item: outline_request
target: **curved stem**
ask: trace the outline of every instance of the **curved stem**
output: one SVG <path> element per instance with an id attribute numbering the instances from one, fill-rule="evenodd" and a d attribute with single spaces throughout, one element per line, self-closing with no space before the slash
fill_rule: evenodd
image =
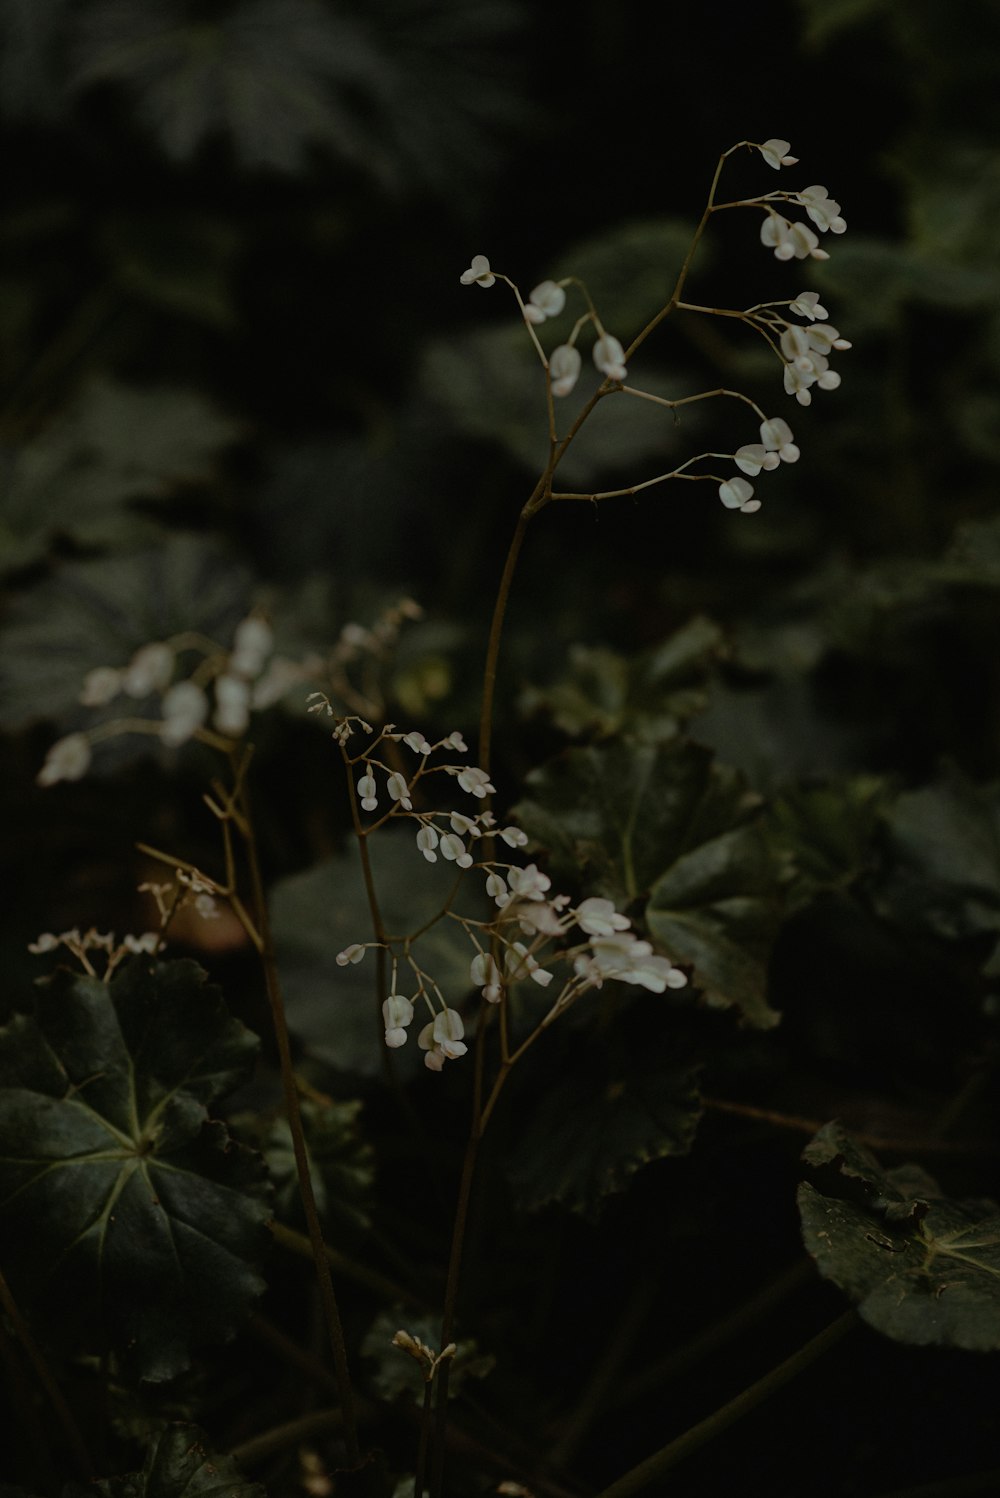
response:
<path id="1" fill-rule="evenodd" d="M 257 927 L 261 937 L 261 957 L 278 1052 L 285 1106 L 291 1135 L 300 1190 L 334 1365 L 348 1458 L 353 1466 L 360 1460 L 353 1395 L 342 1325 L 312 1182 L 283 999 L 276 963 L 254 831 L 246 788 L 241 786 L 242 813 L 246 823 L 244 831 Z"/>
<path id="2" fill-rule="evenodd" d="M 706 1444 L 786 1383 L 790 1381 L 841 1339 L 858 1321 L 857 1312 L 851 1308 L 786 1360 L 710 1415 L 686 1431 L 600 1492 L 596 1498 L 630 1498 L 672 1469 L 682 1459 Z"/>

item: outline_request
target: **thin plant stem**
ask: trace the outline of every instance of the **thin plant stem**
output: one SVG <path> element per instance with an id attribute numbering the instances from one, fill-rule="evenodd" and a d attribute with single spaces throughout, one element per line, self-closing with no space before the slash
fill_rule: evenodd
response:
<path id="1" fill-rule="evenodd" d="M 80 1475 L 88 1481 L 95 1475 L 95 1467 L 86 1443 L 54 1376 L 41 1350 L 22 1316 L 5 1277 L 0 1271 L 0 1305 L 7 1316 L 18 1340 L 48 1398 L 71 1451 Z"/>
<path id="2" fill-rule="evenodd" d="M 419 1432 L 417 1459 L 415 1467 L 414 1498 L 424 1498 L 424 1483 L 432 1418 L 433 1378 L 425 1381 Z"/>
<path id="3" fill-rule="evenodd" d="M 643 1491 L 653 1482 L 663 1476 L 682 1460 L 708 1443 L 808 1367 L 841 1339 L 859 1320 L 853 1308 L 843 1314 L 791 1356 L 710 1415 L 687 1430 L 601 1491 L 596 1498 L 626 1498 Z"/>
<path id="4" fill-rule="evenodd" d="M 504 623 L 512 584 L 522 545 L 531 516 L 526 505 L 520 514 L 509 547 L 494 606 L 487 646 L 487 651 L 484 669 L 480 721 L 478 755 L 479 766 L 488 774 L 490 767 L 494 704 L 497 670 Z"/>
<path id="5" fill-rule="evenodd" d="M 343 1418 L 345 1443 L 350 1464 L 357 1465 L 360 1459 L 353 1395 L 342 1325 L 312 1182 L 283 999 L 277 968 L 248 796 L 244 786 L 241 794 L 245 838 L 257 927 L 261 937 L 261 958 L 278 1051 L 283 1091 L 301 1195 L 333 1360 Z"/>

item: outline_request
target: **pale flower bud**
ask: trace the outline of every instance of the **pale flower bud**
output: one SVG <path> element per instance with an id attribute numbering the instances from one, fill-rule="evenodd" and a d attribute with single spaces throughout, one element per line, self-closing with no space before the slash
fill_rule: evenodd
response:
<path id="1" fill-rule="evenodd" d="M 568 395 L 576 385 L 582 366 L 581 355 L 575 347 L 564 343 L 555 349 L 549 359 L 549 372 L 552 384 L 551 388 L 554 396 L 561 397 Z"/>
<path id="2" fill-rule="evenodd" d="M 46 787 L 63 780 L 74 781 L 84 776 L 91 763 L 91 749 L 87 737 L 81 733 L 74 733 L 59 740 L 49 748 L 42 768 L 36 778 L 37 784 Z"/>

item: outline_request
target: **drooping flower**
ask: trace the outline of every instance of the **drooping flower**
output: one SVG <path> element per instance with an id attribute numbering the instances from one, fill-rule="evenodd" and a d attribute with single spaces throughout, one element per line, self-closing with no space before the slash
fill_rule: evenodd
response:
<path id="1" fill-rule="evenodd" d="M 495 793 L 495 787 L 491 782 L 487 773 L 478 767 L 470 766 L 461 770 L 457 775 L 458 782 L 462 789 L 478 798 L 485 798 L 486 794 Z"/>
<path id="2" fill-rule="evenodd" d="M 532 290 L 524 310 L 524 316 L 531 323 L 540 324 L 548 318 L 558 316 L 564 309 L 566 298 L 564 289 L 552 280 L 544 280 Z"/>
<path id="3" fill-rule="evenodd" d="M 494 958 L 487 952 L 478 952 L 470 963 L 470 980 L 473 985 L 481 989 L 484 998 L 491 1003 L 498 1003 L 502 995 L 501 975 Z"/>
<path id="4" fill-rule="evenodd" d="M 779 461 L 777 454 L 764 448 L 762 444 L 743 444 L 734 455 L 734 460 L 738 468 L 750 477 L 755 477 L 763 470 L 771 470 L 778 467 Z"/>
<path id="5" fill-rule="evenodd" d="M 777 138 L 772 138 L 757 146 L 757 148 L 768 165 L 777 170 L 782 166 L 788 166 L 797 164 L 798 159 L 788 154 L 790 147 L 790 142 Z"/>
<path id="6" fill-rule="evenodd" d="M 385 1043 L 390 1048 L 399 1048 L 407 1041 L 406 1027 L 412 1022 L 414 1015 L 414 1007 L 411 1001 L 404 996 L 393 993 L 382 1003 L 382 1012 L 385 1029 Z"/>
<path id="7" fill-rule="evenodd" d="M 160 731 L 161 741 L 171 747 L 177 747 L 190 739 L 207 718 L 209 705 L 205 692 L 194 682 L 189 680 L 176 683 L 167 690 L 162 699 L 163 722 Z"/>
<path id="8" fill-rule="evenodd" d="M 412 810 L 412 802 L 409 796 L 409 789 L 405 777 L 398 772 L 393 772 L 387 777 L 386 788 L 391 799 L 396 802 L 405 810 Z"/>
<path id="9" fill-rule="evenodd" d="M 439 840 L 439 836 L 432 824 L 428 823 L 421 826 L 417 834 L 416 841 L 418 847 L 427 861 L 432 863 L 437 861 L 437 854 L 436 850 Z"/>
<path id="10" fill-rule="evenodd" d="M 781 417 L 764 420 L 760 428 L 761 441 L 766 450 L 776 452 L 780 461 L 791 463 L 797 461 L 800 455 L 800 450 L 794 443 L 792 431 L 786 422 Z"/>
<path id="11" fill-rule="evenodd" d="M 820 305 L 818 293 L 808 291 L 799 293 L 795 300 L 790 303 L 789 310 L 812 321 L 818 318 L 826 318 L 828 314 L 826 309 Z"/>
<path id="12" fill-rule="evenodd" d="M 549 357 L 549 371 L 553 396 L 563 397 L 569 394 L 576 385 L 582 366 L 582 359 L 580 353 L 574 346 L 564 344 L 557 347 Z"/>
<path id="13" fill-rule="evenodd" d="M 725 507 L 747 513 L 755 513 L 760 507 L 760 501 L 753 499 L 753 486 L 745 479 L 736 477 L 719 484 L 719 496 Z"/>
<path id="14" fill-rule="evenodd" d="M 841 204 L 830 198 L 824 185 L 815 184 L 796 194 L 798 200 L 806 209 L 807 214 L 822 232 L 828 231 L 838 234 L 845 232 L 847 225 L 840 212 Z"/>
<path id="15" fill-rule="evenodd" d="M 335 962 L 340 966 L 357 964 L 364 958 L 366 947 L 359 943 L 352 943 L 336 955 Z"/>
<path id="16" fill-rule="evenodd" d="M 82 779 L 91 763 L 91 748 L 87 737 L 81 733 L 73 733 L 59 740 L 49 748 L 43 765 L 36 778 L 37 784 L 47 787 L 63 780 L 70 781 Z"/>
<path id="17" fill-rule="evenodd" d="M 234 642 L 229 664 L 230 670 L 243 677 L 252 680 L 258 676 L 274 648 L 274 635 L 270 626 L 263 618 L 252 614 L 238 624 L 234 634 Z"/>
<path id="18" fill-rule="evenodd" d="M 135 699 L 144 698 L 154 691 L 160 691 L 167 687 L 172 677 L 174 666 L 174 652 L 166 643 L 150 643 L 137 650 L 122 674 L 121 687 L 125 694 Z"/>
<path id="19" fill-rule="evenodd" d="M 522 900 L 543 900 L 551 885 L 549 877 L 543 873 L 533 863 L 523 868 L 512 867 L 508 872 L 507 881 L 512 893 Z"/>
<path id="20" fill-rule="evenodd" d="M 377 784 L 374 776 L 369 766 L 359 779 L 357 789 L 362 799 L 360 804 L 365 811 L 375 811 L 378 805 L 377 796 Z"/>
<path id="21" fill-rule="evenodd" d="M 238 736 L 245 731 L 249 723 L 250 689 L 246 681 L 235 675 L 224 673 L 215 680 L 216 707 L 213 719 L 214 724 L 221 732 L 231 736 Z"/>
<path id="22" fill-rule="evenodd" d="M 485 288 L 492 286 L 497 278 L 491 272 L 489 258 L 480 254 L 473 257 L 470 267 L 461 274 L 460 280 L 462 285 L 477 284 Z"/>
<path id="23" fill-rule="evenodd" d="M 467 868 L 472 866 L 473 860 L 461 839 L 457 834 L 449 832 L 443 835 L 440 840 L 440 852 L 447 861 L 454 861 L 459 868 Z"/>
<path id="24" fill-rule="evenodd" d="M 624 361 L 625 356 L 623 346 L 617 338 L 605 333 L 598 338 L 593 349 L 593 359 L 598 370 L 608 378 L 622 382 L 627 376 L 627 370 Z"/>
<path id="25" fill-rule="evenodd" d="M 589 936 L 607 936 L 614 932 L 627 930 L 630 925 L 629 919 L 615 910 L 612 901 L 606 898 L 592 897 L 583 901 L 575 912 L 577 923 Z"/>
<path id="26" fill-rule="evenodd" d="M 88 707 L 98 707 L 106 705 L 122 690 L 122 671 L 109 667 L 97 667 L 88 672 L 85 676 L 79 699 L 81 704 Z"/>

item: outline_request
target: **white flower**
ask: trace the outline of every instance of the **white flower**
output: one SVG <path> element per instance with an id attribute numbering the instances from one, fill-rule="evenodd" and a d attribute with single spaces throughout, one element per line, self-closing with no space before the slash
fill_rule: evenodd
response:
<path id="1" fill-rule="evenodd" d="M 37 955 L 46 953 L 55 950 L 59 945 L 59 939 L 52 933 L 42 933 L 35 942 L 29 944 L 27 950 L 31 953 Z"/>
<path id="2" fill-rule="evenodd" d="M 84 776 L 91 763 L 91 751 L 89 741 L 83 733 L 73 733 L 59 740 L 50 747 L 43 765 L 36 778 L 37 784 L 46 787 L 63 780 L 74 781 Z"/>
<path id="3" fill-rule="evenodd" d="M 508 826 L 499 830 L 498 836 L 509 846 L 513 848 L 526 846 L 528 840 L 527 835 L 522 829 L 512 826 Z"/>
<path id="4" fill-rule="evenodd" d="M 491 1003 L 498 1003 L 502 995 L 501 974 L 494 959 L 489 953 L 479 952 L 472 960 L 470 966 L 470 980 L 473 985 L 480 988 L 485 999 Z"/>
<path id="5" fill-rule="evenodd" d="M 549 357 L 549 372 L 552 384 L 551 388 L 554 396 L 561 397 L 568 395 L 576 385 L 582 366 L 582 359 L 578 350 L 570 345 L 564 344 L 557 347 Z"/>
<path id="6" fill-rule="evenodd" d="M 373 811 L 377 809 L 377 785 L 370 767 L 366 767 L 366 771 L 359 779 L 357 789 L 362 798 L 361 803 L 363 809 L 367 811 Z"/>
<path id="7" fill-rule="evenodd" d="M 722 502 L 727 508 L 738 510 L 745 513 L 753 513 L 760 508 L 760 501 L 753 499 L 753 486 L 745 479 L 737 477 L 719 484 L 719 495 Z"/>
<path id="8" fill-rule="evenodd" d="M 442 747 L 446 747 L 454 749 L 459 752 L 463 753 L 467 752 L 467 745 L 463 737 L 459 731 L 454 731 L 445 738 L 442 742 Z"/>
<path id="9" fill-rule="evenodd" d="M 418 847 L 427 861 L 432 863 L 437 861 L 437 854 L 435 850 L 438 845 L 439 838 L 436 830 L 430 823 L 420 826 L 416 839 Z"/>
<path id="10" fill-rule="evenodd" d="M 774 418 L 763 421 L 760 428 L 761 441 L 766 450 L 777 452 L 779 460 L 786 462 L 796 462 L 800 455 L 800 450 L 794 443 L 792 431 L 786 422 L 781 418 Z"/>
<path id="11" fill-rule="evenodd" d="M 134 699 L 146 697 L 152 692 L 166 688 L 172 677 L 174 666 L 174 653 L 168 645 L 161 643 L 152 643 L 139 648 L 122 674 L 122 691 Z"/>
<path id="12" fill-rule="evenodd" d="M 827 355 L 834 349 L 839 350 L 848 350 L 853 346 L 849 341 L 841 337 L 837 329 L 829 324 L 818 323 L 805 330 L 809 348 Z"/>
<path id="13" fill-rule="evenodd" d="M 794 395 L 800 405 L 807 406 L 811 403 L 811 392 L 809 388 L 816 380 L 815 374 L 811 372 L 800 370 L 796 365 L 786 364 L 784 370 L 784 388 L 788 394 Z"/>
<path id="14" fill-rule="evenodd" d="M 809 353 L 810 346 L 808 332 L 805 328 L 795 325 L 789 325 L 781 334 L 780 343 L 781 351 L 787 361 L 793 361 Z"/>
<path id="15" fill-rule="evenodd" d="M 453 833 L 445 833 L 440 840 L 440 850 L 442 855 L 446 860 L 455 862 L 459 868 L 467 868 L 472 866 L 473 861 L 472 857 L 466 850 L 465 846 L 460 837 Z"/>
<path id="16" fill-rule="evenodd" d="M 336 962 L 339 967 L 359 963 L 365 955 L 365 946 L 358 943 L 352 943 L 336 955 Z"/>
<path id="17" fill-rule="evenodd" d="M 608 936 L 614 932 L 627 930 L 630 924 L 627 917 L 615 911 L 613 903 L 606 898 L 592 897 L 583 901 L 575 912 L 577 923 L 590 936 Z"/>
<path id="18" fill-rule="evenodd" d="M 222 732 L 232 736 L 238 735 L 244 732 L 249 722 L 249 710 L 250 690 L 248 684 L 236 676 L 225 673 L 216 678 L 215 685 L 216 708 L 213 719 L 214 725 Z"/>
<path id="19" fill-rule="evenodd" d="M 494 872 L 489 874 L 486 881 L 486 891 L 490 898 L 494 900 L 497 906 L 502 909 L 510 902 L 510 895 L 504 879 L 498 874 Z"/>
<path id="20" fill-rule="evenodd" d="M 841 205 L 829 197 L 826 188 L 817 184 L 805 189 L 796 194 L 798 200 L 805 208 L 810 219 L 824 232 L 828 231 L 839 234 L 846 230 L 846 221 L 840 214 Z"/>
<path id="21" fill-rule="evenodd" d="M 537 324 L 544 322 L 548 318 L 558 316 L 564 309 L 566 298 L 564 289 L 551 280 L 544 280 L 531 291 L 529 301 L 524 310 L 524 316 L 529 322 Z"/>
<path id="22" fill-rule="evenodd" d="M 593 360 L 599 371 L 612 380 L 623 381 L 628 374 L 624 362 L 624 350 L 618 339 L 608 334 L 603 334 L 595 343 L 593 350 Z"/>
<path id="23" fill-rule="evenodd" d="M 232 671 L 248 679 L 254 679 L 260 674 L 265 662 L 273 650 L 274 640 L 273 632 L 267 622 L 258 616 L 252 615 L 244 619 L 237 625 L 234 635 L 234 643 L 229 664 Z"/>
<path id="24" fill-rule="evenodd" d="M 97 667 L 88 672 L 85 677 L 79 699 L 81 704 L 88 707 L 99 707 L 108 704 L 122 689 L 122 672 L 111 667 Z"/>
<path id="25" fill-rule="evenodd" d="M 414 1016 L 414 1008 L 412 1002 L 406 997 L 392 993 L 382 1004 L 382 1012 L 385 1029 L 385 1044 L 391 1048 L 397 1048 L 403 1045 L 407 1039 L 406 1028 L 412 1021 Z"/>
<path id="26" fill-rule="evenodd" d="M 568 923 L 562 918 L 560 907 L 555 902 L 537 901 L 520 901 L 513 910 L 521 929 L 527 936 L 543 935 L 552 937 L 562 935 Z"/>
<path id="27" fill-rule="evenodd" d="M 490 263 L 487 257 L 483 255 L 475 255 L 472 260 L 470 268 L 461 274 L 460 280 L 462 285 L 467 285 L 475 283 L 485 288 L 492 286 L 496 279 L 490 270 Z"/>
<path id="28" fill-rule="evenodd" d="M 654 954 L 650 943 L 637 938 L 631 933 L 619 932 L 607 937 L 594 938 L 591 943 L 591 957 L 578 957 L 575 964 L 576 972 L 596 986 L 601 986 L 604 980 L 612 978 L 646 988 L 653 992 L 663 992 L 667 987 L 678 988 L 686 985 L 686 976 L 665 958 Z"/>
<path id="29" fill-rule="evenodd" d="M 478 798 L 483 798 L 489 793 L 494 793 L 496 788 L 490 781 L 487 773 L 480 768 L 470 766 L 460 771 L 457 776 L 459 785 L 468 793 Z"/>
<path id="30" fill-rule="evenodd" d="M 170 747 L 177 747 L 191 738 L 207 717 L 209 706 L 205 692 L 191 680 L 176 683 L 167 690 L 162 699 L 163 722 L 160 731 L 161 740 Z"/>
<path id="31" fill-rule="evenodd" d="M 551 982 L 554 975 L 541 967 L 522 942 L 513 942 L 505 954 L 505 972 L 511 980 L 516 981 L 528 976 L 541 987 L 547 987 Z"/>
<path id="32" fill-rule="evenodd" d="M 123 938 L 122 944 L 126 950 L 133 954 L 145 954 L 154 955 L 159 947 L 160 933 L 147 932 L 138 937 L 127 933 Z"/>
<path id="33" fill-rule="evenodd" d="M 477 822 L 461 813 L 453 811 L 449 815 L 451 830 L 461 836 L 469 836 L 473 838 L 481 837 L 481 832 Z"/>
<path id="34" fill-rule="evenodd" d="M 432 747 L 421 732 L 413 731 L 403 736 L 402 741 L 414 752 L 422 756 L 432 753 Z"/>
<path id="35" fill-rule="evenodd" d="M 541 901 L 551 886 L 551 880 L 533 863 L 522 869 L 513 866 L 508 872 L 508 883 L 511 890 L 519 899 Z"/>
<path id="36" fill-rule="evenodd" d="M 391 799 L 395 801 L 405 810 L 412 810 L 412 802 L 409 797 L 407 783 L 403 775 L 397 772 L 393 772 L 387 777 L 386 788 Z"/>
<path id="37" fill-rule="evenodd" d="M 762 470 L 771 470 L 779 466 L 779 459 L 776 453 L 768 451 L 760 444 L 743 444 L 733 456 L 737 466 L 741 471 L 751 477 L 756 477 Z"/>
<path id="38" fill-rule="evenodd" d="M 826 318 L 828 314 L 827 310 L 819 304 L 819 294 L 814 292 L 803 292 L 798 294 L 796 299 L 790 303 L 789 310 L 812 321 L 818 318 Z"/>
<path id="39" fill-rule="evenodd" d="M 776 170 L 783 166 L 788 166 L 797 164 L 798 159 L 787 154 L 790 149 L 790 142 L 776 138 L 772 138 L 757 146 L 757 147 L 766 163 Z"/>
<path id="40" fill-rule="evenodd" d="M 791 223 L 769 208 L 761 227 L 760 238 L 765 246 L 773 249 L 776 258 L 782 261 L 798 258 L 829 259 L 828 253 L 819 248 L 818 238 L 808 226 L 799 222 Z"/>
<path id="41" fill-rule="evenodd" d="M 432 1025 L 432 1035 L 436 1045 L 440 1047 L 446 1057 L 454 1059 L 466 1053 L 467 1047 L 462 1041 L 464 1026 L 460 1014 L 452 1008 L 445 1008 L 437 1014 Z"/>

